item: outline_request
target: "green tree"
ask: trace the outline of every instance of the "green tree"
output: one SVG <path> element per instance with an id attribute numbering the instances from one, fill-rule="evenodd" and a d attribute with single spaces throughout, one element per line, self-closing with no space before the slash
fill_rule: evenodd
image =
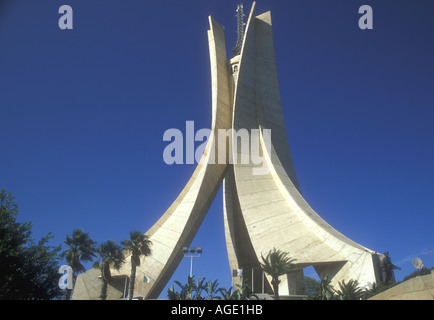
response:
<path id="1" fill-rule="evenodd" d="M 100 299 L 105 301 L 107 297 L 107 291 L 108 285 L 111 280 L 111 268 L 114 268 L 115 270 L 119 270 L 124 262 L 124 257 L 121 246 L 118 245 L 113 241 L 110 240 L 105 242 L 101 243 L 97 250 L 99 260 L 93 264 L 93 267 L 99 269 L 101 272 L 101 277 L 102 281 Z"/>
<path id="2" fill-rule="evenodd" d="M 175 282 L 181 290 L 180 292 L 176 291 L 172 285 L 168 291 L 168 298 L 171 300 L 203 300 L 202 293 L 205 290 L 208 294 L 208 298 L 212 300 L 215 296 L 216 293 L 220 292 L 217 281 L 212 282 L 212 281 L 205 282 L 205 278 L 198 277 L 196 281 L 194 280 L 194 276 L 188 276 L 187 282 L 184 284 L 178 281 Z"/>
<path id="3" fill-rule="evenodd" d="M 258 296 L 254 294 L 247 280 L 244 278 L 242 281 L 241 286 L 240 284 L 236 284 L 236 286 L 238 289 L 234 292 L 238 295 L 237 300 L 249 300 L 254 299 L 259 300 Z"/>
<path id="4" fill-rule="evenodd" d="M 54 299 L 59 298 L 61 294 L 61 290 L 58 286 L 58 281 L 60 277 L 58 273 L 59 267 L 59 263 L 58 254 L 61 248 L 48 245 L 49 240 L 54 236 L 50 233 L 37 242 L 31 238 L 31 234 L 32 222 L 20 223 L 16 221 L 18 213 L 18 206 L 15 201 L 15 197 L 10 193 L 2 189 L 0 192 L 0 300 L 9 299 L 19 300 Z"/>
<path id="5" fill-rule="evenodd" d="M 315 279 L 311 277 L 305 276 L 304 278 L 305 292 L 308 297 L 312 299 L 314 299 L 319 295 L 320 287 L 321 286 L 320 281 L 318 281 Z"/>
<path id="6" fill-rule="evenodd" d="M 346 283 L 344 279 L 338 284 L 339 288 L 336 292 L 340 300 L 360 300 L 365 293 L 364 292 L 359 286 L 358 281 L 356 280 L 350 280 Z"/>
<path id="7" fill-rule="evenodd" d="M 294 262 L 297 260 L 288 257 L 288 253 L 280 250 L 276 250 L 274 247 L 272 251 L 271 249 L 265 258 L 261 254 L 262 261 L 261 266 L 262 270 L 272 277 L 271 285 L 272 283 L 274 294 L 274 299 L 279 301 L 279 292 L 278 294 L 280 279 L 279 281 L 279 277 L 292 271 L 296 269 Z"/>
<path id="8" fill-rule="evenodd" d="M 96 256 L 96 242 L 89 237 L 89 233 L 84 233 L 82 229 L 78 228 L 73 230 L 72 236 L 71 238 L 68 234 L 64 243 L 69 247 L 60 254 L 60 258 L 64 258 L 69 266 L 73 269 L 73 283 L 75 286 L 77 275 L 85 271 L 85 267 L 83 266 L 82 262 L 89 262 L 93 260 Z M 65 300 L 69 300 L 71 296 L 72 290 L 66 288 L 65 293 Z"/>
<path id="9" fill-rule="evenodd" d="M 253 293 L 253 292 L 248 284 L 246 280 L 243 280 L 241 285 L 238 284 L 236 285 L 237 289 L 233 290 L 233 287 L 230 287 L 229 290 L 222 288 L 220 290 L 222 297 L 223 300 L 249 300 L 254 299 L 259 300 L 259 297 Z"/>
<path id="10" fill-rule="evenodd" d="M 60 260 L 58 257 L 61 249 L 61 245 L 57 246 L 52 246 L 48 245 L 49 240 L 55 237 L 49 232 L 47 236 L 43 237 L 37 242 L 31 239 L 31 243 L 25 250 L 25 261 L 23 270 L 28 281 L 28 297 L 25 299 L 36 300 L 47 300 L 60 298 L 61 293 L 58 282 L 61 275 L 58 273 Z"/>
<path id="11" fill-rule="evenodd" d="M 243 281 L 242 285 L 237 285 L 238 289 L 234 290 L 232 286 L 229 290 L 223 288 L 219 288 L 218 280 L 212 281 L 210 280 L 205 283 L 205 278 L 198 277 L 196 281 L 194 280 L 194 276 L 188 276 L 187 282 L 184 284 L 178 281 L 174 281 L 182 291 L 176 291 L 172 285 L 167 292 L 169 300 L 203 300 L 202 293 L 204 291 L 208 293 L 208 297 L 205 299 L 241 300 L 245 300 L 254 298 L 259 299 L 253 293 L 246 281 Z M 222 296 L 216 296 L 219 292 Z"/>
<path id="12" fill-rule="evenodd" d="M 333 300 L 335 297 L 335 292 L 333 287 L 331 284 L 331 280 L 328 274 L 324 274 L 321 279 L 320 286 L 318 293 L 318 294 L 315 298 L 318 300 Z"/>
<path id="13" fill-rule="evenodd" d="M 225 288 L 221 288 L 220 291 L 222 295 L 222 299 L 225 300 L 240 300 L 239 292 L 232 287 L 230 287 L 229 290 Z"/>
<path id="14" fill-rule="evenodd" d="M 167 295 L 169 300 L 184 300 L 182 299 L 181 298 L 180 293 L 175 290 L 173 286 L 173 284 L 168 290 Z"/>
<path id="15" fill-rule="evenodd" d="M 8 194 L 3 188 L 0 193 L 0 299 L 19 299 L 25 296 L 24 290 L 26 286 L 22 273 L 22 269 L 24 253 L 24 246 L 30 239 L 32 223 L 25 223 L 19 223 L 15 221 L 18 214 L 18 206 L 15 202 L 15 199 L 10 192 Z"/>
<path id="16" fill-rule="evenodd" d="M 216 280 L 213 282 L 210 280 L 208 280 L 206 284 L 206 290 L 208 295 L 208 299 L 212 301 L 215 297 L 216 299 L 216 294 L 220 292 L 218 280 Z"/>
<path id="17" fill-rule="evenodd" d="M 365 291 L 365 293 L 362 298 L 366 300 L 382 292 L 391 288 L 392 287 L 388 285 L 383 283 L 382 281 L 377 282 L 379 283 L 374 283 L 371 289 Z M 394 285 L 396 285 L 395 283 Z"/>
<path id="18" fill-rule="evenodd" d="M 199 275 L 194 287 L 195 299 L 198 300 L 203 300 L 202 295 L 202 291 L 207 290 L 207 285 L 205 282 L 205 278 L 201 278 L 200 275 Z"/>
<path id="19" fill-rule="evenodd" d="M 130 301 L 133 297 L 134 288 L 136 275 L 136 267 L 140 265 L 140 260 L 141 256 L 148 256 L 152 253 L 150 247 L 152 243 L 148 238 L 148 236 L 143 234 L 139 231 L 131 231 L 130 234 L 130 239 L 122 241 L 121 243 L 125 248 L 131 255 L 131 270 L 128 297 Z"/>
<path id="20" fill-rule="evenodd" d="M 192 294 L 196 291 L 196 283 L 194 280 L 194 276 L 188 276 L 187 281 L 187 283 L 183 284 L 179 281 L 175 281 L 175 285 L 176 284 L 180 287 L 181 291 L 179 292 L 175 290 L 173 286 L 168 290 L 168 298 L 172 300 L 190 300 L 194 299 Z"/>
<path id="21" fill-rule="evenodd" d="M 402 282 L 403 282 L 416 277 L 426 275 L 431 273 L 431 272 L 434 268 L 430 268 L 424 267 L 420 270 L 417 270 L 408 275 L 403 278 Z"/>

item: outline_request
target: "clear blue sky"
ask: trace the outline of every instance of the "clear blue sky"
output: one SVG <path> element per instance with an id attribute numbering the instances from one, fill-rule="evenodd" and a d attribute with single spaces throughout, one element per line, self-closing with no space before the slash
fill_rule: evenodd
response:
<path id="1" fill-rule="evenodd" d="M 162 152 L 167 145 L 162 139 L 165 129 L 176 128 L 184 131 L 186 121 L 194 121 L 197 129 L 209 127 L 211 120 L 211 91 L 207 34 L 209 14 L 225 26 L 228 50 L 236 41 L 235 1 L 137 1 L 109 1 L 95 0 L 43 1 L 7 0 L 0 3 L 0 185 L 13 193 L 19 205 L 19 221 L 33 221 L 33 236 L 37 239 L 51 232 L 55 235 L 52 244 L 60 244 L 74 228 L 81 227 L 99 242 L 127 239 L 131 230 L 147 231 L 166 210 L 184 186 L 194 169 L 194 165 L 165 165 Z M 368 1 L 357 0 L 274 1 L 258 0 L 257 13 L 271 10 L 281 97 L 289 141 L 296 170 L 303 194 L 316 212 L 343 234 L 369 248 L 380 252 L 389 251 L 394 263 L 403 269 L 395 272 L 398 281 L 414 270 L 410 260 L 418 255 L 428 267 L 434 266 L 434 18 L 434 1 Z M 222 197 L 220 190 L 192 245 L 205 248 L 202 257 L 194 260 L 194 273 L 213 280 L 217 278 L 222 286 L 230 287 L 231 280 L 224 239 Z M 358 7 L 370 4 L 374 11 L 374 30 L 358 29 Z M 74 30 L 60 30 L 58 8 L 64 4 L 70 4 L 74 11 Z M 189 260 L 184 258 L 169 285 L 175 280 L 185 281 L 189 271 Z M 243 1 L 248 14 L 252 1 Z"/>

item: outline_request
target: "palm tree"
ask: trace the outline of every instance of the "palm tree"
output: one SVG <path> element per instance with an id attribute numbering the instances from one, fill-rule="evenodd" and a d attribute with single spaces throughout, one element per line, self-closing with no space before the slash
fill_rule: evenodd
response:
<path id="1" fill-rule="evenodd" d="M 181 288 L 181 292 L 179 294 L 178 292 L 174 290 L 173 286 L 170 288 L 168 293 L 169 295 L 169 299 L 178 300 L 191 300 L 193 299 L 192 294 L 196 289 L 196 283 L 194 280 L 194 276 L 188 276 L 187 282 L 185 285 L 178 281 L 173 281 Z"/>
<path id="2" fill-rule="evenodd" d="M 255 294 L 254 293 L 250 287 L 246 279 L 243 279 L 243 280 L 240 286 L 240 284 L 236 284 L 236 285 L 238 288 L 239 289 L 235 291 L 239 293 L 239 300 L 252 300 L 254 299 L 259 300 L 259 297 Z"/>
<path id="3" fill-rule="evenodd" d="M 111 267 L 117 270 L 119 270 L 124 262 L 124 256 L 122 250 L 122 248 L 113 241 L 109 240 L 109 241 L 101 243 L 97 250 L 99 257 L 99 261 L 95 262 L 93 266 L 95 268 L 100 269 L 102 282 L 100 298 L 104 301 L 107 297 L 107 290 L 108 284 L 111 279 L 111 274 L 110 269 Z"/>
<path id="4" fill-rule="evenodd" d="M 209 294 L 207 299 L 212 300 L 216 298 L 219 299 L 221 298 L 214 296 L 223 289 L 219 289 L 219 284 L 217 280 L 213 282 L 210 280 L 205 283 L 205 278 L 197 277 L 199 278 L 195 281 L 193 276 L 188 276 L 187 283 L 183 284 L 178 281 L 174 282 L 181 288 L 180 292 L 176 291 L 172 285 L 168 290 L 168 298 L 171 300 L 201 300 L 205 299 L 201 295 L 203 290 Z"/>
<path id="5" fill-rule="evenodd" d="M 226 288 L 221 288 L 220 291 L 223 300 L 240 300 L 239 297 L 239 293 L 236 289 L 235 292 L 233 287 L 230 287 L 228 291 Z"/>
<path id="6" fill-rule="evenodd" d="M 340 300 L 360 300 L 364 294 L 365 292 L 359 287 L 358 282 L 357 280 L 349 280 L 347 284 L 344 279 L 343 281 L 339 282 L 339 287 L 340 289 L 336 291 L 338 295 Z"/>
<path id="7" fill-rule="evenodd" d="M 133 297 L 134 288 L 136 275 L 136 267 L 140 265 L 140 256 L 149 256 L 151 253 L 150 245 L 153 243 L 148 239 L 148 236 L 143 234 L 139 231 L 131 231 L 130 234 L 130 239 L 122 241 L 121 243 L 125 248 L 131 255 L 131 270 L 129 286 L 129 291 L 128 296 L 130 301 Z"/>
<path id="8" fill-rule="evenodd" d="M 206 284 L 206 290 L 208 294 L 208 298 L 209 300 L 213 300 L 214 299 L 216 294 L 220 291 L 219 286 L 218 280 L 215 280 L 213 283 L 211 280 L 207 280 L 209 281 Z"/>
<path id="9" fill-rule="evenodd" d="M 276 250 L 274 247 L 272 251 L 271 249 L 265 259 L 261 254 L 262 261 L 261 266 L 262 270 L 272 277 L 271 285 L 272 283 L 274 294 L 274 299 L 279 301 L 279 296 L 278 291 L 280 281 L 279 277 L 292 271 L 295 269 L 295 265 L 292 263 L 296 260 L 288 257 L 288 253 L 280 250 Z"/>
<path id="10" fill-rule="evenodd" d="M 194 287 L 195 297 L 196 300 L 203 300 L 203 298 L 201 296 L 201 292 L 205 290 L 207 290 L 207 285 L 205 282 L 205 277 L 203 278 L 199 277 L 201 276 L 199 275 Z"/>
<path id="11" fill-rule="evenodd" d="M 95 256 L 96 258 L 96 247 L 95 249 L 96 242 L 90 238 L 88 233 L 84 233 L 82 229 L 77 228 L 73 230 L 72 237 L 68 235 L 66 236 L 66 240 L 63 242 L 69 247 L 60 254 L 60 258 L 65 258 L 68 265 L 72 268 L 73 272 L 73 287 L 75 284 L 76 278 L 78 274 L 84 272 L 85 268 L 81 262 L 88 262 L 92 261 Z M 65 291 L 65 300 L 69 300 L 71 296 L 72 290 L 67 288 Z"/>
<path id="12" fill-rule="evenodd" d="M 255 294 L 253 292 L 245 280 L 244 279 L 241 285 L 238 284 L 236 285 L 238 289 L 233 290 L 235 289 L 231 286 L 228 291 L 226 288 L 222 288 L 218 290 L 222 295 L 222 299 L 225 300 L 250 300 L 254 299 L 259 300 L 259 297 Z"/>
<path id="13" fill-rule="evenodd" d="M 168 299 L 171 300 L 184 300 L 181 298 L 181 294 L 174 289 L 173 284 L 168 290 L 167 295 L 168 293 Z"/>

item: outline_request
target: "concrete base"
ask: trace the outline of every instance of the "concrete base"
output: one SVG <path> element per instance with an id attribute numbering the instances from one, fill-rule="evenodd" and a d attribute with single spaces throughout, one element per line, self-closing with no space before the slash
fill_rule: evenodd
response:
<path id="1" fill-rule="evenodd" d="M 406 281 L 395 286 L 375 296 L 370 298 L 369 300 L 434 300 L 434 272 L 432 270 L 431 274 L 423 276 L 419 276 Z"/>
<path id="2" fill-rule="evenodd" d="M 100 295 L 102 282 L 100 275 L 100 270 L 96 269 L 91 269 L 77 276 L 76 282 L 72 297 L 72 300 L 98 300 Z M 111 281 L 108 285 L 107 290 L 107 300 L 118 300 L 124 298 L 124 292 L 127 293 L 128 287 L 128 282 L 129 278 L 125 276 L 119 275 L 117 276 L 113 276 Z"/>

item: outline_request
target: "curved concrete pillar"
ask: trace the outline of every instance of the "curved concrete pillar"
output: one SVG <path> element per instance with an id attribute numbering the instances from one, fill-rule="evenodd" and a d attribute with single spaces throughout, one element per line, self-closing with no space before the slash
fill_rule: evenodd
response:
<path id="1" fill-rule="evenodd" d="M 146 258 L 140 269 L 146 274 L 151 282 L 145 284 L 145 297 L 150 298 L 157 298 L 183 258 L 182 247 L 189 246 L 215 197 L 224 177 L 226 163 L 219 164 L 217 160 L 218 140 L 218 129 L 229 129 L 231 124 L 227 64 L 224 30 L 210 17 L 210 30 L 208 31 L 212 81 L 212 130 L 203 156 L 187 185 L 172 205 L 154 226 L 146 233 L 152 242 L 152 255 Z"/>
<path id="2" fill-rule="evenodd" d="M 239 238 L 246 242 L 247 236 L 255 255 L 248 258 L 239 253 L 231 258 L 232 268 L 243 268 L 248 269 L 258 267 L 261 255 L 266 255 L 273 247 L 287 252 L 302 267 L 313 265 L 319 274 L 327 273 L 331 276 L 333 285 L 342 280 L 355 279 L 361 286 L 368 287 L 377 281 L 378 275 L 374 261 L 377 254 L 351 240 L 333 228 L 310 207 L 301 194 L 289 150 L 283 118 L 275 61 L 270 11 L 255 17 L 255 5 L 253 5 L 246 28 L 246 33 L 239 64 L 238 81 L 235 86 L 233 113 L 233 127 L 235 131 L 247 128 L 250 134 L 247 140 L 260 142 L 260 153 L 263 158 L 263 164 L 255 164 L 251 161 L 247 164 L 233 164 L 234 178 L 227 181 L 227 188 L 233 191 L 224 193 L 232 205 L 226 206 L 227 232 L 231 239 L 227 245 L 233 248 L 228 251 L 234 254 L 242 244 L 235 240 Z M 243 151 L 239 149 L 231 150 L 240 157 Z M 271 134 L 271 139 L 264 140 L 267 129 Z M 257 168 L 262 168 L 262 174 L 254 174 Z M 231 221 L 239 221 L 237 227 L 232 227 Z M 259 132 L 252 132 L 252 129 L 259 129 Z M 246 227 L 239 227 L 243 222 Z M 237 203 L 235 211 L 233 203 Z"/>

